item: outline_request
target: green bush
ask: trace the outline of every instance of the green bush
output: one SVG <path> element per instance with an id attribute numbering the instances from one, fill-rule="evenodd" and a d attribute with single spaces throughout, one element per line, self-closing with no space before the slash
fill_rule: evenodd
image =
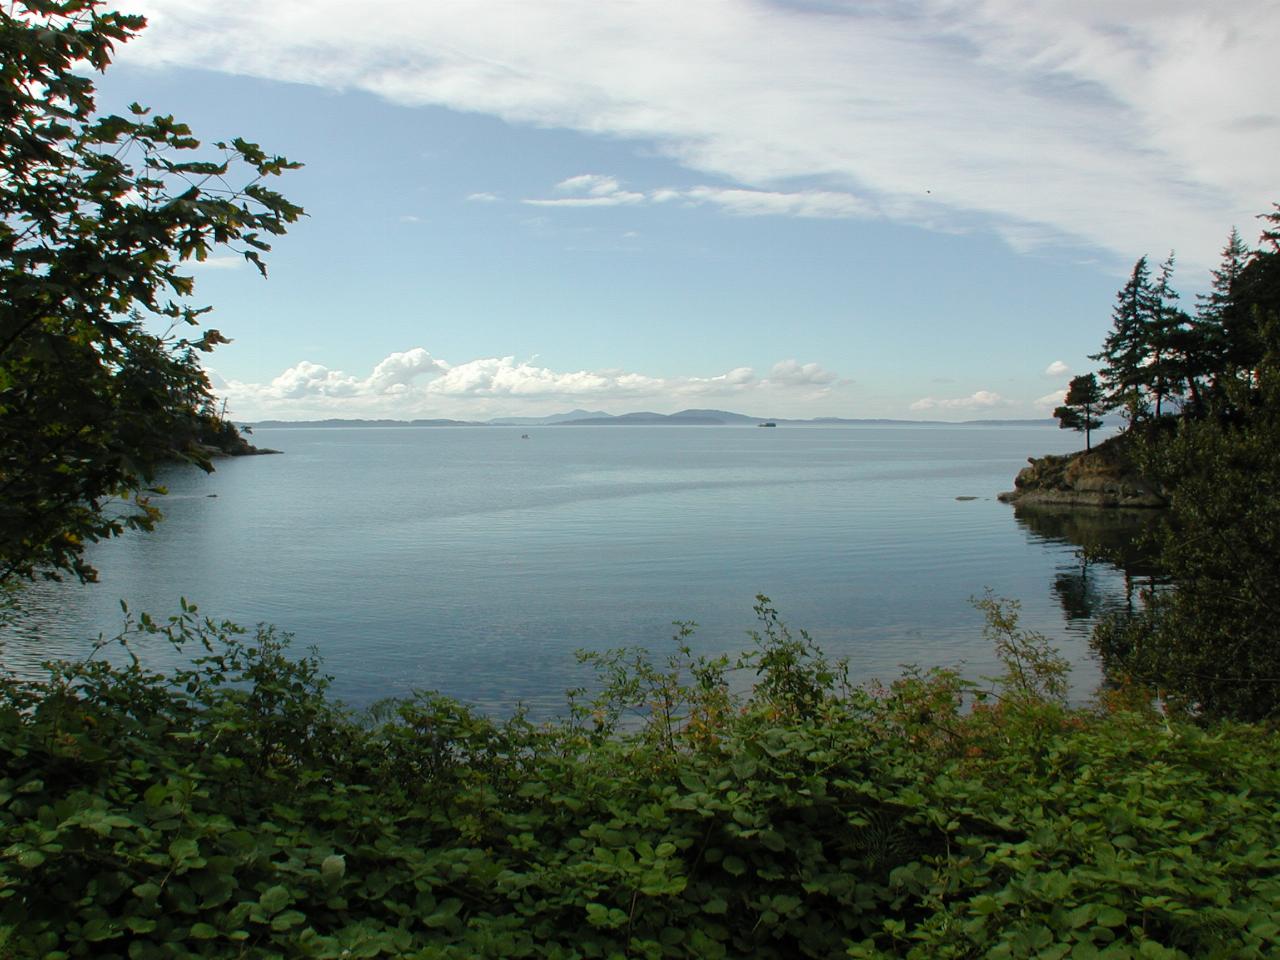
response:
<path id="1" fill-rule="evenodd" d="M 794 637 L 762 598 L 757 648 L 739 664 L 693 657 L 683 627 L 671 656 L 659 663 L 634 650 L 585 657 L 601 671 L 596 693 L 576 692 L 562 720 L 538 725 L 521 715 L 499 721 L 429 693 L 357 716 L 330 701 L 317 659 L 291 656 L 287 638 L 264 629 L 250 636 L 200 618 L 190 607 L 167 625 L 137 624 L 201 650 L 192 667 L 161 675 L 136 662 L 55 664 L 46 680 L 0 684 L 0 956 L 29 957 L 1040 957 L 1267 957 L 1280 950 L 1280 789 L 1276 734 L 1253 727 L 1194 728 L 1137 711 L 1068 709 L 1057 696 L 1060 666 L 1037 637 L 1020 632 L 1012 609 L 990 601 L 989 624 L 1007 662 L 1004 681 L 978 687 L 946 671 L 910 672 L 885 688 L 858 689 L 802 635 Z M 755 679 L 751 691 L 734 693 L 741 675 Z"/>

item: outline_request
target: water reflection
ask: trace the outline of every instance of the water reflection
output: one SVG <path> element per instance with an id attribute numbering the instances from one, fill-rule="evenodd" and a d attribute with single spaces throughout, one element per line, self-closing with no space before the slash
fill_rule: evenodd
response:
<path id="1" fill-rule="evenodd" d="M 1066 618 L 1072 622 L 1091 621 L 1114 611 L 1133 608 L 1138 592 L 1162 582 L 1154 545 L 1160 530 L 1167 521 L 1166 512 L 1157 510 L 1087 509 L 1034 505 L 1017 505 L 1014 509 L 1016 523 L 1035 541 L 1076 547 L 1076 562 L 1057 565 L 1052 588 Z M 1116 592 L 1111 574 L 1115 570 L 1123 575 L 1123 592 Z"/>

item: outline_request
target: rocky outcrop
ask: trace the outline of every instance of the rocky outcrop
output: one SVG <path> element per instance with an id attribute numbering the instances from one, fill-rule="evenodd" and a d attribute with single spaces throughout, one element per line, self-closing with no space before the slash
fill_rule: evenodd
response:
<path id="1" fill-rule="evenodd" d="M 218 444 L 202 443 L 198 446 L 204 454 L 211 458 L 248 456 L 278 454 L 282 451 L 268 448 L 260 448 L 252 445 L 242 435 L 230 439 L 222 438 Z"/>
<path id="2" fill-rule="evenodd" d="M 999 494 L 1000 501 L 1029 505 L 1035 504 L 1111 508 L 1162 508 L 1168 506 L 1168 500 L 1158 489 L 1139 475 L 1127 454 L 1123 436 L 1111 439 L 1090 451 L 1066 455 L 1052 455 L 1028 460 L 1029 466 L 1022 469 L 1014 480 L 1015 490 Z"/>
<path id="3" fill-rule="evenodd" d="M 278 450 L 257 447 L 250 443 L 244 433 L 231 422 L 217 418 L 208 418 L 200 426 L 194 445 L 199 454 L 211 459 L 272 454 L 279 454 Z"/>

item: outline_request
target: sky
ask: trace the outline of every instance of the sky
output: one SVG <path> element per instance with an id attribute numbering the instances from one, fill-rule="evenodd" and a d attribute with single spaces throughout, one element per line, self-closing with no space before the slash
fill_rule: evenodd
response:
<path id="1" fill-rule="evenodd" d="M 270 253 L 265 281 L 232 250 L 194 266 L 197 302 L 215 306 L 209 322 L 234 340 L 209 358 L 210 378 L 236 420 L 536 416 L 578 408 L 616 413 L 717 407 L 763 417 L 954 419 L 1048 417 L 1071 376 L 1093 370 L 1116 293 L 1139 256 L 1178 258 L 1175 285 L 1192 306 L 1233 225 L 1252 243 L 1279 192 L 1273 162 L 1280 153 L 1280 4 L 1273 0 L 1059 0 L 365 0 L 135 0 L 150 24 L 98 81 L 100 108 L 117 113 L 133 100 L 178 117 L 208 142 L 240 135 L 306 165 L 274 184 L 308 213 Z"/>

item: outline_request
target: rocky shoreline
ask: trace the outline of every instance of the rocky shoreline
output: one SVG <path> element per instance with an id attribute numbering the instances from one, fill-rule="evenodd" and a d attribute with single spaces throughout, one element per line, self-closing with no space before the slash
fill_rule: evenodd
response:
<path id="1" fill-rule="evenodd" d="M 1019 472 L 1014 482 L 1015 489 L 998 495 L 1002 502 L 1024 505 L 1046 505 L 1076 507 L 1158 509 L 1167 507 L 1169 502 L 1162 492 L 1139 475 L 1127 455 L 1122 436 L 1107 441 L 1090 451 L 1071 454 L 1028 458 L 1028 465 Z"/>
<path id="2" fill-rule="evenodd" d="M 204 442 L 197 444 L 198 449 L 206 456 L 212 459 L 235 457 L 282 454 L 282 451 L 269 448 L 260 448 L 253 445 L 241 435 L 237 435 L 233 438 L 224 438 L 217 444 Z"/>

